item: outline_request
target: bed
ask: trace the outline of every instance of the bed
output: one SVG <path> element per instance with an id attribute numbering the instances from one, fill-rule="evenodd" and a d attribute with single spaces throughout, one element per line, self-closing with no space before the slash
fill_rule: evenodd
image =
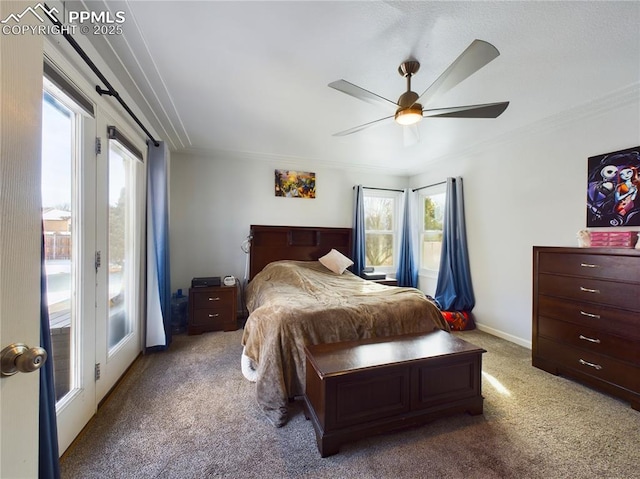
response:
<path id="1" fill-rule="evenodd" d="M 436 305 L 417 289 L 387 286 L 363 279 L 348 271 L 341 274 L 333 273 L 317 260 L 333 248 L 348 256 L 351 245 L 351 228 L 319 228 L 274 226 L 251 226 L 250 281 L 246 289 L 246 303 L 249 314 L 242 337 L 243 353 L 242 362 L 244 375 L 256 382 L 257 401 L 271 423 L 278 428 L 287 422 L 289 400 L 304 394 L 305 376 L 305 345 L 350 341 L 366 338 L 428 332 L 438 329 L 449 329 Z"/>

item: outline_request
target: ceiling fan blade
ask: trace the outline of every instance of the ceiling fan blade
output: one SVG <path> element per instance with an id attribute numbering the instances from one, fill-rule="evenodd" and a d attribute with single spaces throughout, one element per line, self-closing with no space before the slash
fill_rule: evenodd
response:
<path id="1" fill-rule="evenodd" d="M 438 78 L 438 79 L 427 88 L 418 99 L 416 103 L 426 104 L 432 98 L 437 94 L 444 93 L 461 82 L 499 56 L 499 51 L 492 45 L 487 42 L 475 39 L 466 49 Z"/>
<path id="2" fill-rule="evenodd" d="M 442 117 L 465 118 L 496 118 L 504 112 L 508 106 L 510 102 L 500 102 L 498 103 L 494 103 L 474 105 L 454 107 L 430 109 L 423 110 L 423 117 Z"/>
<path id="3" fill-rule="evenodd" d="M 387 107 L 397 108 L 396 102 L 394 102 L 381 96 L 364 89 L 345 80 L 338 80 L 329 84 L 328 86 L 337 90 L 364 101 L 373 104 L 381 104 Z"/>
<path id="4" fill-rule="evenodd" d="M 382 118 L 356 127 L 333 134 L 332 136 L 345 136 L 350 134 L 355 133 L 370 127 L 380 125 L 386 120 L 394 118 L 394 116 L 390 116 L 388 117 Z"/>

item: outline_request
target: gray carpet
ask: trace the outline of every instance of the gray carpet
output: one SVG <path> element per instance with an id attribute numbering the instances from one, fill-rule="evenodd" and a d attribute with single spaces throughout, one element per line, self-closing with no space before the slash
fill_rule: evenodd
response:
<path id="1" fill-rule="evenodd" d="M 261 414 L 255 399 L 255 385 L 245 380 L 240 371 L 241 331 L 208 333 L 198 336 L 176 336 L 169 351 L 147 355 L 139 359 L 61 461 L 62 478 L 392 478 L 575 478 L 640 478 L 640 412 L 632 410 L 628 404 L 564 378 L 554 376 L 532 367 L 529 350 L 477 330 L 456 334 L 488 351 L 483 358 L 484 415 L 479 416 L 459 415 L 434 421 L 425 426 L 374 437 L 344 445 L 339 454 L 323 459 L 319 456 L 311 423 L 304 418 L 300 404 L 294 404 L 288 425 L 276 430 Z"/>

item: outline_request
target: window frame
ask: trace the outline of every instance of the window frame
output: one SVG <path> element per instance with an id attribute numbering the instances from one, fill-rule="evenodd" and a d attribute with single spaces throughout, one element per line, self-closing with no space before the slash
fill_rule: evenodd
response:
<path id="1" fill-rule="evenodd" d="M 364 220 L 365 228 L 365 245 L 368 234 L 392 234 L 392 264 L 385 266 L 374 266 L 376 272 L 388 274 L 395 274 L 398 264 L 399 252 L 400 220 L 402 216 L 402 205 L 401 198 L 403 192 L 398 190 L 386 190 L 371 188 L 364 188 L 363 195 L 365 202 Z M 392 221 L 392 230 L 366 230 L 366 219 L 367 215 L 366 206 L 366 198 L 376 198 L 391 199 L 393 202 L 392 212 L 393 216 Z M 365 251 L 365 265 L 368 265 L 368 260 Z"/>
<path id="2" fill-rule="evenodd" d="M 419 192 L 419 223 L 418 221 L 419 229 L 418 239 L 419 255 L 419 274 L 430 277 L 437 278 L 439 271 L 439 267 L 435 269 L 424 267 L 424 260 L 423 256 L 424 250 L 424 239 L 426 234 L 430 232 L 438 231 L 440 230 L 425 230 L 425 203 L 427 198 L 444 195 L 443 212 L 443 226 L 442 233 L 444 229 L 444 210 L 446 207 L 447 196 L 446 198 L 446 182 L 425 188 Z"/>

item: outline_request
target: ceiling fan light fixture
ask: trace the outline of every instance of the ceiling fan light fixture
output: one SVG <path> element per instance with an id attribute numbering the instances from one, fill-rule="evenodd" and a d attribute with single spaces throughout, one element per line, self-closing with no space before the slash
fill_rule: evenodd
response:
<path id="1" fill-rule="evenodd" d="M 421 105 L 416 104 L 411 107 L 406 108 L 397 110 L 395 116 L 395 121 L 399 124 L 403 126 L 407 126 L 415 124 L 421 121 L 423 116 L 422 109 Z"/>

